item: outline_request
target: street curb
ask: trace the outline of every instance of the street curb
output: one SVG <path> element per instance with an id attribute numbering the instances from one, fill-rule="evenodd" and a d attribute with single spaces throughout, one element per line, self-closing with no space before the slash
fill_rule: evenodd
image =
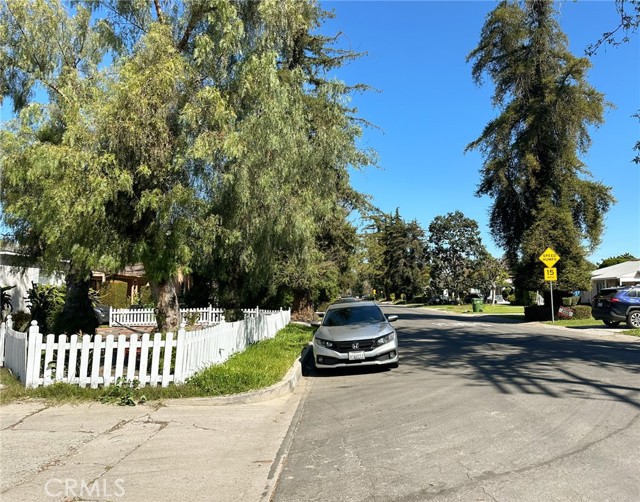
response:
<path id="1" fill-rule="evenodd" d="M 165 407 L 190 405 L 193 406 L 220 406 L 236 404 L 246 404 L 262 402 L 274 399 L 289 394 L 293 392 L 302 374 L 302 363 L 311 349 L 311 345 L 307 345 L 303 350 L 301 355 L 289 370 L 281 381 L 271 386 L 266 388 L 233 395 L 214 397 L 201 397 L 170 399 L 163 401 Z"/>
<path id="2" fill-rule="evenodd" d="M 615 329 L 599 328 L 580 329 L 580 328 L 551 324 L 544 324 L 546 323 L 536 321 L 529 324 L 535 324 L 544 327 L 548 327 L 572 333 L 572 334 L 585 336 L 589 335 L 593 336 L 612 337 L 620 337 L 627 340 L 640 342 L 640 337 L 624 334 Z"/>

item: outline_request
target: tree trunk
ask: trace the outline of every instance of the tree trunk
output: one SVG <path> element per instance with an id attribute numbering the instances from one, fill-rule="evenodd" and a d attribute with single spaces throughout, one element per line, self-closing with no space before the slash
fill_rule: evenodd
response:
<path id="1" fill-rule="evenodd" d="M 310 292 L 308 290 L 298 289 L 294 291 L 294 297 L 293 301 L 291 319 L 298 321 L 311 321 L 316 319 L 315 311 L 312 304 Z"/>
<path id="2" fill-rule="evenodd" d="M 160 332 L 171 331 L 176 331 L 179 326 L 180 315 L 178 298 L 176 291 L 176 285 L 174 280 L 166 280 L 168 281 L 153 282 L 152 286 L 157 299 L 156 308 L 156 316 L 157 326 Z"/>
<path id="3" fill-rule="evenodd" d="M 66 277 L 66 293 L 65 302 L 62 314 L 61 326 L 49 326 L 50 329 L 64 330 L 67 334 L 75 334 L 81 332 L 85 334 L 95 334 L 98 325 L 98 321 L 89 295 L 91 274 L 90 271 L 78 271 L 70 270 Z"/>

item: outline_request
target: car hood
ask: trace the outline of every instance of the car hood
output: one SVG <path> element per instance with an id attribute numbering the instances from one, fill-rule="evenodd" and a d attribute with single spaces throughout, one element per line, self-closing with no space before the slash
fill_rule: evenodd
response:
<path id="1" fill-rule="evenodd" d="M 374 323 L 366 324 L 366 323 L 335 327 L 321 326 L 316 332 L 315 336 L 326 340 L 333 341 L 359 340 L 376 338 L 394 331 L 388 322 Z"/>

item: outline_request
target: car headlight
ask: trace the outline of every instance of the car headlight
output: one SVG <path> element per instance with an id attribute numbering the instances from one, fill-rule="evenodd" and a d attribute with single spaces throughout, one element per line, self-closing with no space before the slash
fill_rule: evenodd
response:
<path id="1" fill-rule="evenodd" d="M 392 342 L 395 338 L 395 332 L 392 332 L 375 340 L 374 345 L 377 346 L 383 345 L 387 343 Z"/>
<path id="2" fill-rule="evenodd" d="M 315 340 L 316 345 L 323 347 L 329 348 L 333 348 L 334 347 L 334 343 L 330 341 L 321 339 L 316 337 Z"/>

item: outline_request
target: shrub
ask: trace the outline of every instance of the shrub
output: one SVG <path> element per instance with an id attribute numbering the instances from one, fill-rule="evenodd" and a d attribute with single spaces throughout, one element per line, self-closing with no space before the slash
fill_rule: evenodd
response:
<path id="1" fill-rule="evenodd" d="M 583 305 L 577 305 L 571 308 L 574 312 L 573 319 L 588 319 L 592 318 L 591 306 Z"/>
<path id="2" fill-rule="evenodd" d="M 109 281 L 100 289 L 100 300 L 103 304 L 111 306 L 115 308 L 129 308 L 129 302 L 127 294 L 127 283 L 120 281 Z"/>
<path id="3" fill-rule="evenodd" d="M 32 287 L 28 292 L 27 297 L 32 320 L 37 321 L 41 333 L 50 333 L 59 328 L 65 300 L 66 290 L 65 286 L 56 286 L 48 284 L 40 284 L 32 283 Z"/>
<path id="4" fill-rule="evenodd" d="M 27 329 L 32 318 L 30 314 L 24 310 L 20 310 L 12 314 L 13 328 L 14 330 L 22 332 L 26 332 Z"/>
<path id="5" fill-rule="evenodd" d="M 235 309 L 226 309 L 224 312 L 224 317 L 226 322 L 233 322 L 240 321 L 244 320 L 244 314 L 242 310 L 237 308 Z"/>

